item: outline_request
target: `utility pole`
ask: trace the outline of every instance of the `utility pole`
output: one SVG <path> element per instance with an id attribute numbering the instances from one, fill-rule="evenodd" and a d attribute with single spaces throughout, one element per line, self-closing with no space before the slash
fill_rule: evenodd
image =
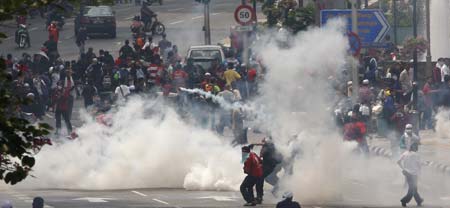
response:
<path id="1" fill-rule="evenodd" d="M 211 39 L 210 22 L 210 13 L 209 4 L 210 0 L 205 0 L 203 1 L 204 5 L 204 19 L 205 37 L 205 43 L 206 45 L 210 45 L 211 43 Z"/>
<path id="2" fill-rule="evenodd" d="M 358 100 L 359 88 L 359 74 L 358 69 L 356 63 L 352 63 L 352 103 L 355 104 L 356 104 Z M 351 4 L 352 14 L 352 32 L 356 34 L 358 34 L 358 18 L 356 6 L 357 6 L 357 2 L 356 0 L 352 0 Z"/>
<path id="3" fill-rule="evenodd" d="M 426 59 L 426 70 L 427 72 L 431 71 L 432 67 L 431 62 L 432 58 L 431 53 L 431 43 L 430 26 L 430 0 L 426 0 L 426 32 L 428 44 Z"/>

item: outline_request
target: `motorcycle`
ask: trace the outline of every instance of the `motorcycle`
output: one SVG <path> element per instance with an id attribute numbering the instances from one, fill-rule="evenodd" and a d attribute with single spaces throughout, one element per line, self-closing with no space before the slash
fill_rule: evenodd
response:
<path id="1" fill-rule="evenodd" d="M 16 36 L 16 42 L 20 48 L 30 47 L 29 34 L 27 30 L 25 25 L 21 25 L 21 26 L 18 30 Z"/>
<path id="2" fill-rule="evenodd" d="M 152 16 L 153 20 L 151 24 L 145 24 L 144 29 L 145 32 L 152 32 L 153 35 L 161 35 L 165 33 L 165 26 L 158 20 L 157 15 Z"/>
<path id="3" fill-rule="evenodd" d="M 147 0 L 148 5 L 152 5 L 153 3 L 157 3 L 158 1 L 159 5 L 162 5 L 163 4 L 163 0 Z"/>

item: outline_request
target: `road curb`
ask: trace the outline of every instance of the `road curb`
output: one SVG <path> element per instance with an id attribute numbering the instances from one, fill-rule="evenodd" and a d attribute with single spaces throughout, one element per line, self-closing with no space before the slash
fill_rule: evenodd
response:
<path id="1" fill-rule="evenodd" d="M 450 165 L 447 165 L 440 163 L 432 161 L 424 161 L 422 165 L 424 165 L 432 168 L 450 176 Z M 388 150 L 382 147 L 376 146 L 370 146 L 369 149 L 370 152 L 378 156 L 380 156 L 388 158 L 392 158 L 392 153 Z"/>

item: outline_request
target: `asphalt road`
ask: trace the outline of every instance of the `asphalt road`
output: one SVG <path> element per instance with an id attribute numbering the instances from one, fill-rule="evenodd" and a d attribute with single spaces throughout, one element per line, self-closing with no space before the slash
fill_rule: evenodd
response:
<path id="1" fill-rule="evenodd" d="M 168 39 L 178 46 L 181 55 L 185 55 L 189 46 L 203 44 L 204 42 L 203 21 L 203 5 L 191 0 L 165 0 L 162 6 L 157 4 L 150 7 L 158 14 L 159 19 L 166 27 L 166 31 Z M 117 37 L 114 39 L 103 37 L 94 37 L 87 41 L 86 47 L 93 47 L 95 51 L 103 49 L 113 52 L 116 56 L 125 39 L 131 39 L 130 27 L 132 19 L 135 15 L 139 15 L 140 7 L 133 4 L 123 4 L 115 6 L 117 26 Z M 28 49 L 19 49 L 14 41 L 15 24 L 11 21 L 0 24 L 0 30 L 10 36 L 0 44 L 0 54 L 6 55 L 7 53 L 11 53 L 16 56 L 20 56 L 24 52 L 34 54 L 39 50 L 48 37 L 48 33 L 45 29 L 44 20 L 38 17 L 28 21 L 32 47 Z M 217 0 L 211 2 L 210 11 L 211 33 L 212 44 L 216 44 L 220 42 L 229 35 L 231 26 L 236 24 L 233 16 L 234 10 L 241 1 L 239 0 Z M 76 59 L 78 56 L 78 49 L 75 43 L 73 18 L 66 19 L 64 27 L 60 34 L 60 41 L 58 47 L 60 53 L 63 58 L 67 60 Z M 160 37 L 155 37 L 153 41 L 159 41 Z"/>

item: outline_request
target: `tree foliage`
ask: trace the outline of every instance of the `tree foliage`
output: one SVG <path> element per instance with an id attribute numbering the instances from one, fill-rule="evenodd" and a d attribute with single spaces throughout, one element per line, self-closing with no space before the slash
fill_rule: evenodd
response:
<path id="1" fill-rule="evenodd" d="M 38 151 L 47 141 L 46 136 L 49 135 L 51 129 L 50 125 L 44 123 L 36 124 L 32 124 L 27 120 L 20 117 L 20 106 L 29 104 L 29 100 L 20 96 L 12 90 L 14 83 L 11 75 L 7 72 L 4 57 L 0 57 L 0 180 L 3 180 L 5 183 L 13 185 L 23 180 L 29 175 L 35 163 L 35 155 Z M 0 22 L 13 19 L 17 15 L 26 15 L 29 10 L 45 7 L 51 4 L 59 8 L 63 9 L 62 0 L 0 0 Z M 94 5 L 107 3 L 111 4 L 114 0 L 81 0 L 85 4 L 90 4 Z M 0 39 L 5 38 L 5 34 L 0 32 Z M 71 3 L 79 3 L 81 1 L 71 0 Z"/>
<path id="2" fill-rule="evenodd" d="M 282 0 L 276 3 L 273 1 L 266 1 L 263 5 L 263 12 L 267 18 L 267 25 L 270 27 L 281 26 L 285 28 L 294 33 L 301 31 L 306 30 L 308 26 L 314 24 L 314 20 L 315 8 L 313 4 L 309 4 L 304 7 L 297 7 L 297 2 L 294 0 Z"/>

